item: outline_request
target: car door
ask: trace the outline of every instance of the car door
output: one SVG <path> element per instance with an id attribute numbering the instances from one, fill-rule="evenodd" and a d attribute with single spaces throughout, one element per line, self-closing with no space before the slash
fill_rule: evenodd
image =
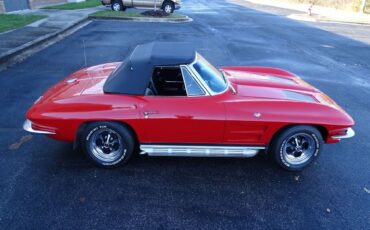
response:
<path id="1" fill-rule="evenodd" d="M 122 2 L 124 6 L 129 8 L 130 7 L 135 7 L 135 0 L 122 0 Z"/>
<path id="2" fill-rule="evenodd" d="M 138 7 L 153 8 L 156 3 L 156 8 L 161 8 L 161 5 L 162 1 L 160 0 L 132 0 L 133 4 L 134 7 Z"/>
<path id="3" fill-rule="evenodd" d="M 188 82 L 187 87 L 188 96 L 144 96 L 141 106 L 142 122 L 146 137 L 143 142 L 152 143 L 175 144 L 187 143 L 206 144 L 218 144 L 222 143 L 223 139 L 225 120 L 225 109 L 224 104 L 218 101 L 219 97 L 211 96 L 207 94 L 201 95 L 197 95 L 196 83 L 193 78 L 187 79 L 194 81 L 192 86 L 194 93 L 189 93 Z M 185 69 L 183 69 L 183 75 L 190 78 L 192 74 Z"/>

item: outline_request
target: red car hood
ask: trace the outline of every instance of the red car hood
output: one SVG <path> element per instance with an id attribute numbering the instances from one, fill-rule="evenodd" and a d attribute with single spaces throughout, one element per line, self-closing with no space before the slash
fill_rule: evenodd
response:
<path id="1" fill-rule="evenodd" d="M 225 74 L 236 89 L 238 95 L 244 97 L 266 99 L 283 100 L 298 101 L 316 103 L 320 103 L 343 111 L 344 110 L 329 97 L 297 76 L 284 70 L 274 68 L 262 67 L 254 67 L 234 66 L 232 67 L 221 67 Z"/>
<path id="2" fill-rule="evenodd" d="M 325 104 L 336 105 L 334 101 L 314 87 L 293 74 L 282 70 L 272 68 L 258 67 L 223 67 L 221 68 L 237 91 L 237 95 L 245 97 L 271 99 L 290 100 L 323 103 Z"/>

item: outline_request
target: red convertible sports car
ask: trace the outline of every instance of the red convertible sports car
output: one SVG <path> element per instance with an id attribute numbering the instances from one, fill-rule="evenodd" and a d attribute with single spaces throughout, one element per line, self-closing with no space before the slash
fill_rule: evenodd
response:
<path id="1" fill-rule="evenodd" d="M 90 160 L 99 166 L 110 167 L 123 164 L 136 152 L 153 156 L 236 157 L 252 157 L 259 153 L 268 153 L 282 167 L 288 170 L 301 170 L 312 162 L 319 156 L 324 143 L 335 143 L 342 139 L 354 136 L 353 119 L 329 97 L 290 72 L 275 68 L 235 66 L 215 68 L 190 45 L 185 43 L 154 42 L 137 46 L 129 57 L 122 62 L 104 64 L 79 70 L 52 87 L 34 103 L 27 113 L 24 129 L 33 133 L 45 134 L 52 138 L 72 142 L 84 151 Z"/>

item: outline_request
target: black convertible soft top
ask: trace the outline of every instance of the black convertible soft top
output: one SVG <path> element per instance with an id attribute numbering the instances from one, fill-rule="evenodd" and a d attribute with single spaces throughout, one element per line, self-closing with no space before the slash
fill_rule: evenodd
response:
<path id="1" fill-rule="evenodd" d="M 149 83 L 151 77 L 156 66 L 172 66 L 192 63 L 195 59 L 196 51 L 189 43 L 171 42 L 152 42 L 146 44 L 138 45 L 127 59 L 116 69 L 112 73 L 108 78 L 103 88 L 105 93 L 114 93 L 138 95 L 143 95 Z"/>

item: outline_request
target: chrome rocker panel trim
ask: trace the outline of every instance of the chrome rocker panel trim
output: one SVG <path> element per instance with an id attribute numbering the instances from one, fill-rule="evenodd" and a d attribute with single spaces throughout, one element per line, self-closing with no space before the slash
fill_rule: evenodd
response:
<path id="1" fill-rule="evenodd" d="M 31 121 L 27 119 L 27 121 L 26 119 L 23 125 L 23 129 L 28 132 L 38 134 L 43 134 L 52 135 L 56 133 L 46 131 L 34 130 L 32 127 L 32 123 Z"/>
<path id="2" fill-rule="evenodd" d="M 343 139 L 350 138 L 356 135 L 355 134 L 355 133 L 353 129 L 352 128 L 348 128 L 346 133 L 347 134 L 343 135 L 332 136 L 333 139 L 339 139 L 337 140 Z"/>
<path id="3" fill-rule="evenodd" d="M 139 154 L 146 154 L 150 156 L 166 156 L 189 157 L 240 157 L 244 158 L 251 157 L 255 156 L 258 152 L 265 149 L 265 147 L 258 146 L 254 147 L 255 146 L 211 146 L 189 145 L 150 145 L 144 144 L 140 146 L 142 152 Z"/>

